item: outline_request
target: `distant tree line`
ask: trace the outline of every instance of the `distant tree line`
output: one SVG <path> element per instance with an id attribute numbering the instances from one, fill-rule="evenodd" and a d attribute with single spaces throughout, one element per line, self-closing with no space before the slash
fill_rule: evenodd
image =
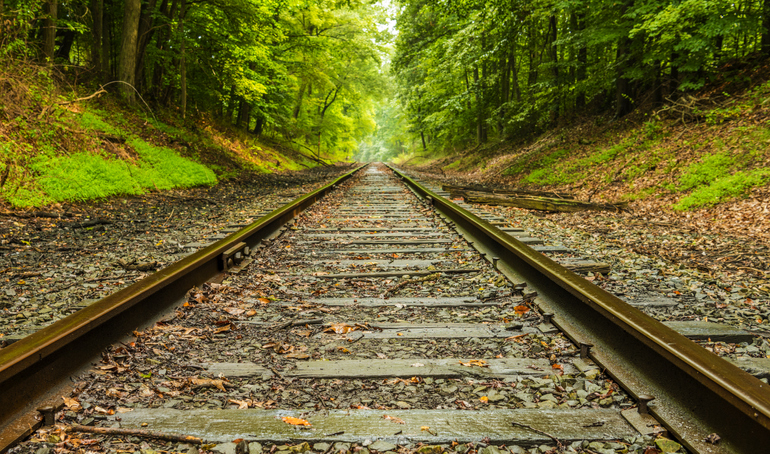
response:
<path id="1" fill-rule="evenodd" d="M 438 145 L 484 143 L 493 135 L 500 137 L 520 136 L 543 130 L 568 115 L 611 111 L 620 118 L 645 101 L 657 106 L 684 91 L 702 88 L 724 62 L 752 54 L 770 56 L 770 0 L 413 0 L 397 0 L 400 10 L 396 48 L 392 64 L 411 131 L 419 137 L 424 148 L 429 140 Z"/>
<path id="2" fill-rule="evenodd" d="M 381 98 L 382 75 L 380 69 L 383 45 L 389 38 L 388 31 L 379 32 L 377 25 L 384 13 L 375 3 L 359 0 L 0 0 L 0 54 L 5 58 L 23 58 L 57 66 L 75 65 L 79 80 L 95 87 L 108 84 L 130 103 L 140 98 L 150 104 L 177 109 L 181 115 L 208 115 L 258 135 L 269 132 L 319 155 L 326 149 L 346 153 L 356 148 L 359 139 L 374 130 L 372 101 Z"/>

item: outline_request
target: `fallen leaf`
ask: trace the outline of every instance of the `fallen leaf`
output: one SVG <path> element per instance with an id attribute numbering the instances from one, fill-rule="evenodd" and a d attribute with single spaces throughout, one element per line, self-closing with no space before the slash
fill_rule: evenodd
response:
<path id="1" fill-rule="evenodd" d="M 482 396 L 478 399 L 483 403 L 488 403 L 489 400 L 487 396 Z"/>
<path id="2" fill-rule="evenodd" d="M 231 403 L 238 405 L 238 409 L 248 409 L 250 404 L 251 404 L 251 401 L 247 399 L 241 401 L 232 399 L 228 399 L 228 402 Z"/>
<path id="3" fill-rule="evenodd" d="M 271 302 L 270 299 L 263 297 L 261 297 L 257 299 L 258 302 L 264 305 L 266 305 L 270 303 Z"/>
<path id="4" fill-rule="evenodd" d="M 300 360 L 309 359 L 310 355 L 303 353 L 298 352 L 294 352 L 286 355 L 287 358 L 300 359 Z"/>
<path id="5" fill-rule="evenodd" d="M 356 327 L 345 323 L 332 323 L 330 327 L 324 330 L 323 332 L 327 333 L 346 334 L 356 329 Z"/>
<path id="6" fill-rule="evenodd" d="M 521 316 L 525 314 L 530 311 L 530 308 L 526 306 L 522 305 L 519 305 L 514 307 L 514 311 L 517 315 Z"/>
<path id="7" fill-rule="evenodd" d="M 229 307 L 231 308 L 226 308 L 224 309 L 228 314 L 236 316 L 240 315 L 246 312 L 245 309 L 243 309 L 235 307 Z"/>
<path id="8" fill-rule="evenodd" d="M 459 361 L 459 362 L 462 366 L 469 367 L 475 366 L 482 367 L 489 367 L 489 365 L 483 360 L 470 360 L 466 363 Z"/>
<path id="9" fill-rule="evenodd" d="M 218 328 L 213 332 L 218 333 L 226 332 L 231 330 L 231 324 L 228 324 Z"/>
<path id="10" fill-rule="evenodd" d="M 393 422 L 399 424 L 405 424 L 405 423 L 402 419 L 388 415 L 382 415 L 383 419 L 392 421 Z"/>
<path id="11" fill-rule="evenodd" d="M 293 417 L 283 417 L 280 419 L 286 423 L 297 426 L 303 426 L 310 427 L 311 425 L 308 421 L 301 419 Z"/>
<path id="12" fill-rule="evenodd" d="M 247 317 L 251 317 L 257 314 L 257 311 L 253 309 L 250 310 L 245 313 L 245 314 Z"/>
<path id="13" fill-rule="evenodd" d="M 62 398 L 67 409 L 75 412 L 79 412 L 82 408 L 82 407 L 78 400 L 74 398 L 71 398 L 62 396 Z"/>
<path id="14" fill-rule="evenodd" d="M 425 431 L 435 436 L 436 434 L 436 432 L 432 431 L 429 426 L 421 426 L 421 431 Z"/>
<path id="15" fill-rule="evenodd" d="M 194 377 L 189 380 L 191 384 L 197 387 L 215 387 L 221 391 L 226 392 L 225 383 L 224 385 L 224 380 L 220 379 L 216 379 L 200 378 Z"/>

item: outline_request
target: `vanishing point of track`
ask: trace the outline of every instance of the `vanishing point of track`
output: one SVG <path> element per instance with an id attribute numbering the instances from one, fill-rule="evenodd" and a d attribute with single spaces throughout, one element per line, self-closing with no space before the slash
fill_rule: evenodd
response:
<path id="1" fill-rule="evenodd" d="M 767 385 L 494 227 L 407 177 L 382 166 L 370 166 L 359 175 L 350 174 L 271 213 L 238 232 L 0 351 L 0 449 L 5 450 L 41 426 L 62 419 L 62 397 L 81 390 L 68 377 L 86 376 L 101 357 L 101 370 L 130 370 L 131 351 L 126 337 L 138 327 L 158 324 L 195 334 L 201 322 L 215 326 L 199 337 L 224 347 L 230 359 L 204 354 L 195 362 L 175 360 L 174 350 L 156 351 L 156 364 L 167 362 L 165 395 L 188 397 L 171 400 L 155 387 L 112 387 L 114 400 L 149 389 L 150 402 L 134 402 L 131 411 L 98 418 L 99 425 L 159 429 L 221 442 L 237 439 L 267 443 L 308 441 L 315 444 L 358 443 L 374 451 L 390 451 L 405 443 L 433 445 L 468 442 L 529 447 L 552 443 L 583 447 L 581 440 L 626 441 L 661 431 L 660 423 L 693 453 L 763 452 L 770 444 L 770 394 Z M 240 388 L 216 408 L 192 396 L 205 377 L 222 377 L 221 389 Z M 293 426 L 280 417 L 303 417 L 311 426 Z"/>

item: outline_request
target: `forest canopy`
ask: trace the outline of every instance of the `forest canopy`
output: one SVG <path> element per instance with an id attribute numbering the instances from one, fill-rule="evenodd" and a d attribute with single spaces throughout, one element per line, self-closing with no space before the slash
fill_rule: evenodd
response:
<path id="1" fill-rule="evenodd" d="M 770 56 L 770 0 L 612 0 L 401 0 L 397 24 L 398 33 L 392 65 L 407 123 L 424 147 L 475 146 L 494 138 L 529 137 L 577 114 L 610 112 L 620 118 L 642 104 L 655 106 L 702 87 L 718 74 L 718 69 L 728 62 L 752 55 Z"/>
<path id="2" fill-rule="evenodd" d="M 318 157 L 329 153 L 341 157 L 354 153 L 360 141 L 374 131 L 374 102 L 382 98 L 386 76 L 380 68 L 391 33 L 377 25 L 384 21 L 385 10 L 374 1 L 349 0 L 0 0 L 0 56 L 22 60 L 31 60 L 76 72 L 79 86 L 118 92 L 129 103 L 164 107 L 175 110 L 183 117 L 210 117 L 258 135 L 268 134 Z"/>
<path id="3" fill-rule="evenodd" d="M 45 0 L 0 0 L 0 55 L 73 69 L 79 86 L 120 92 L 127 102 L 176 109 L 182 117 L 208 118 L 260 135 L 268 135 L 316 156 L 384 159 L 416 149 L 470 148 L 490 141 L 529 137 L 576 116 L 609 112 L 619 119 L 641 105 L 657 106 L 705 86 L 726 63 L 752 56 L 770 56 L 770 0 L 532 0 Z M 386 26 L 392 13 L 396 25 Z"/>

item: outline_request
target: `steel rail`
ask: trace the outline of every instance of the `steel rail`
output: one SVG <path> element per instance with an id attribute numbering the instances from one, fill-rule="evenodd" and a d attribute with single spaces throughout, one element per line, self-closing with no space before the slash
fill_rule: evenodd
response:
<path id="1" fill-rule="evenodd" d="M 68 378 L 89 365 L 110 344 L 119 341 L 137 327 L 156 319 L 182 299 L 191 288 L 214 278 L 226 268 L 228 259 L 244 247 L 254 248 L 263 240 L 280 231 L 282 227 L 364 166 L 360 166 L 321 188 L 299 198 L 261 218 L 252 224 L 205 248 L 34 333 L 5 348 L 0 350 L 0 454 L 35 430 L 42 423 L 38 408 L 62 406 L 61 391 L 66 389 Z"/>
<path id="2" fill-rule="evenodd" d="M 650 412 L 691 451 L 699 453 L 748 453 L 768 452 L 770 444 L 770 386 L 671 329 L 450 201 L 436 194 L 398 170 L 393 169 L 416 194 L 431 203 L 437 211 L 474 242 L 474 246 L 489 257 L 497 257 L 498 269 L 514 280 L 523 280 L 539 294 L 535 302 L 546 312 L 555 313 L 551 321 L 574 341 L 591 345 L 589 356 L 633 396 L 649 395 L 655 398 Z M 714 445 L 705 439 L 714 432 L 722 439 Z"/>

